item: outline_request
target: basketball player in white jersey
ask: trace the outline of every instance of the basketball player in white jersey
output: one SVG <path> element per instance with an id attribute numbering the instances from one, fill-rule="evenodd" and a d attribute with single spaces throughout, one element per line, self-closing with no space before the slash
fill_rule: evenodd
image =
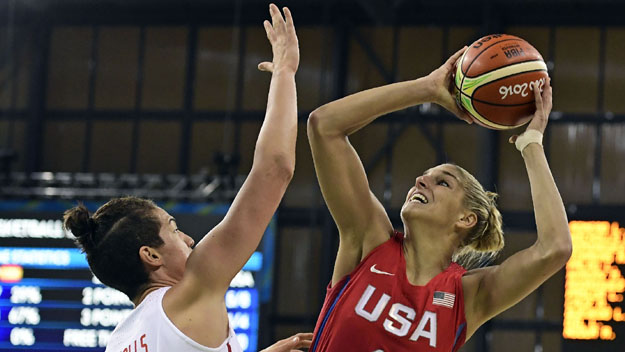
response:
<path id="1" fill-rule="evenodd" d="M 67 211 L 64 216 L 65 226 L 76 236 L 78 245 L 85 251 L 92 272 L 104 283 L 127 294 L 136 306 L 131 314 L 117 326 L 108 343 L 106 352 L 238 352 L 242 350 L 229 323 L 224 297 L 231 281 L 240 270 L 257 247 L 294 173 L 297 120 L 295 74 L 299 64 L 299 48 L 291 14 L 287 8 L 283 9 L 286 21 L 275 5 L 270 4 L 272 23 L 265 21 L 264 26 L 273 51 L 273 61 L 260 63 L 259 69 L 272 73 L 266 115 L 257 140 L 252 169 L 224 219 L 203 238 L 193 250 L 194 241 L 178 229 L 174 218 L 149 200 L 131 197 L 113 199 L 101 207 L 92 215 L 81 205 Z M 310 345 L 312 334 L 298 334 L 270 346 L 266 351 L 285 352 Z"/>

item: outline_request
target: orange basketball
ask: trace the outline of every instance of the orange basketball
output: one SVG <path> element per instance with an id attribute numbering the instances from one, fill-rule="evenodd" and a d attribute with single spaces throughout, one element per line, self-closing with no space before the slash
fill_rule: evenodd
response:
<path id="1" fill-rule="evenodd" d="M 537 86 L 542 90 L 548 76 L 546 64 L 538 51 L 526 41 L 518 37 L 505 34 L 496 34 L 483 37 L 473 43 L 465 52 L 458 63 L 455 74 L 456 102 L 473 117 L 474 121 L 485 127 L 498 130 L 516 128 L 528 122 L 535 111 L 534 94 L 533 89 Z"/>

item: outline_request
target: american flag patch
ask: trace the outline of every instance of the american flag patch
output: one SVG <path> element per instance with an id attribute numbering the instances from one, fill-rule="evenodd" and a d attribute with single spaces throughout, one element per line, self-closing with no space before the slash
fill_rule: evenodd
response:
<path id="1" fill-rule="evenodd" d="M 449 308 L 453 308 L 455 300 L 455 295 L 450 293 L 439 291 L 435 291 L 433 295 L 433 298 L 432 303 L 435 305 L 443 306 Z"/>

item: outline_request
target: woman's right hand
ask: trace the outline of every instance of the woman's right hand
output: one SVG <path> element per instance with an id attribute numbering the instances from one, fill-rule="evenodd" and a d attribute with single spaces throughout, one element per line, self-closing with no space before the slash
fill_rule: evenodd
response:
<path id="1" fill-rule="evenodd" d="M 457 61 L 461 58 L 462 54 L 467 50 L 466 46 L 454 53 L 442 66 L 432 72 L 427 76 L 428 82 L 432 90 L 432 102 L 433 102 L 441 106 L 469 124 L 473 123 L 473 120 L 469 114 L 458 106 L 454 97 L 453 90 L 454 88 L 453 75 L 456 68 Z"/>
<path id="2" fill-rule="evenodd" d="M 550 84 L 550 78 L 548 78 L 542 92 L 538 89 L 534 88 L 533 91 L 535 99 L 536 110 L 526 130 L 536 130 L 542 134 L 544 134 L 550 113 L 553 106 L 552 97 L 552 88 Z M 509 143 L 515 143 L 519 136 L 518 135 L 514 135 L 509 138 Z"/>

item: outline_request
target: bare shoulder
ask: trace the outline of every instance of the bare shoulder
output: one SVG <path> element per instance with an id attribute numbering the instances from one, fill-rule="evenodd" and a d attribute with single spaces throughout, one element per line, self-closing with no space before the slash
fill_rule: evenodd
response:
<path id="1" fill-rule="evenodd" d="M 492 267 L 485 267 L 483 268 L 471 269 L 464 273 L 462 279 L 463 291 L 465 302 L 465 310 L 473 306 L 466 303 L 472 303 L 479 289 L 480 284 L 484 276 L 489 270 Z"/>
<path id="2" fill-rule="evenodd" d="M 489 267 L 485 267 L 467 270 L 463 275 L 462 279 L 463 281 L 463 287 L 468 284 L 471 284 L 473 281 L 478 280 L 493 269 L 496 266 L 487 266 Z"/>
<path id="3" fill-rule="evenodd" d="M 164 295 L 162 304 L 164 312 L 171 322 L 184 334 L 204 346 L 213 347 L 219 346 L 223 342 L 227 336 L 228 330 L 228 319 L 222 295 L 202 293 L 197 293 L 194 288 L 183 280 L 170 288 Z"/>
<path id="4" fill-rule="evenodd" d="M 163 306 L 166 307 L 168 305 L 177 310 L 185 310 L 197 304 L 219 305 L 224 301 L 225 290 L 220 289 L 216 285 L 212 285 L 206 277 L 198 273 L 194 270 L 189 270 L 189 266 L 187 263 L 187 267 L 182 278 L 167 291 L 163 299 Z"/>
<path id="5" fill-rule="evenodd" d="M 482 310 L 480 308 L 481 297 L 478 296 L 483 293 L 479 288 L 482 286 L 484 277 L 496 269 L 493 265 L 488 267 L 478 268 L 469 270 L 463 275 L 462 280 L 463 291 L 465 311 L 465 316 L 467 323 L 467 328 L 466 339 L 468 340 L 483 322 Z"/>

